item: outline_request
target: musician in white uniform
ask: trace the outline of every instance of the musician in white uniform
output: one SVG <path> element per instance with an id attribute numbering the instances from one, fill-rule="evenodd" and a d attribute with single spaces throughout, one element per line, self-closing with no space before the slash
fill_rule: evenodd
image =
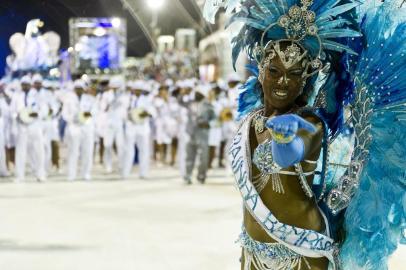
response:
<path id="1" fill-rule="evenodd" d="M 161 164 L 166 164 L 166 158 L 168 146 L 171 144 L 173 135 L 177 129 L 176 125 L 176 121 L 173 117 L 170 111 L 170 103 L 169 90 L 166 85 L 160 85 L 158 94 L 154 100 L 154 106 L 157 111 L 157 117 L 155 118 L 156 138 L 157 143 L 160 157 Z"/>
<path id="2" fill-rule="evenodd" d="M 16 91 L 13 95 L 10 106 L 10 110 L 12 114 L 13 124 L 13 131 L 16 137 L 15 173 L 16 178 L 15 181 L 18 182 L 25 180 L 25 167 L 27 159 L 27 155 L 35 176 L 38 181 L 46 181 L 45 164 L 44 142 L 43 125 L 43 119 L 48 115 L 48 108 L 46 104 L 42 104 L 38 92 L 35 88 L 31 88 L 31 78 L 25 75 L 21 80 L 21 87 L 22 91 Z"/>
<path id="3" fill-rule="evenodd" d="M 118 77 L 112 77 L 109 83 L 109 87 L 110 89 L 103 93 L 101 99 L 101 109 L 105 114 L 105 125 L 101 131 L 103 136 L 104 150 L 104 155 L 103 160 L 107 173 L 111 173 L 113 170 L 113 145 L 115 144 L 117 152 L 119 172 L 123 169 L 122 165 L 124 149 L 124 124 L 127 117 L 128 100 L 126 97 L 124 92 L 125 88 L 125 82 L 121 77 L 117 76 Z"/>
<path id="4" fill-rule="evenodd" d="M 96 98 L 86 92 L 88 87 L 83 80 L 76 80 L 74 83 L 74 90 L 65 94 L 63 101 L 62 117 L 67 123 L 65 134 L 65 141 L 68 147 L 67 168 L 68 180 L 75 180 L 77 176 L 78 161 L 81 160 L 81 164 L 80 177 L 85 180 L 90 180 L 93 161 L 93 154 L 95 135 L 94 129 L 95 127 L 94 118 L 97 113 Z"/>
<path id="5" fill-rule="evenodd" d="M 219 97 L 222 90 L 217 84 L 213 84 L 209 92 L 208 100 L 213 107 L 215 115 L 215 118 L 210 122 L 209 137 L 209 169 L 213 168 L 213 162 L 216 156 L 216 151 L 220 146 L 222 138 L 222 124 L 220 120 L 220 114 L 223 108 L 221 102 L 219 101 Z"/>
<path id="6" fill-rule="evenodd" d="M 231 73 L 227 79 L 227 92 L 225 96 L 219 99 L 223 107 L 223 112 L 221 113 L 222 123 L 222 140 L 219 152 L 219 167 L 226 167 L 224 163 L 225 153 L 226 149 L 228 149 L 228 145 L 230 144 L 237 129 L 237 125 L 235 119 L 237 115 L 237 109 L 236 104 L 238 104 L 237 99 L 238 99 L 239 89 L 241 85 L 242 78 L 236 73 Z M 226 163 L 229 165 L 229 162 Z"/>
<path id="7" fill-rule="evenodd" d="M 130 101 L 128 110 L 129 116 L 125 123 L 125 148 L 123 164 L 122 177 L 126 178 L 130 175 L 133 164 L 135 153 L 135 146 L 136 144 L 138 149 L 139 169 L 139 176 L 142 180 L 148 177 L 151 157 L 151 118 L 156 116 L 156 112 L 152 104 L 152 97 L 149 95 L 150 89 L 146 83 L 142 80 L 138 80 L 129 84 L 130 92 L 129 99 Z"/>
<path id="8" fill-rule="evenodd" d="M 6 159 L 6 140 L 7 130 L 9 127 L 7 124 L 9 117 L 9 107 L 7 99 L 7 97 L 4 91 L 6 86 L 4 81 L 0 81 L 0 177 L 4 177 L 9 176 L 9 173 L 7 168 Z"/>
<path id="9" fill-rule="evenodd" d="M 35 74 L 32 79 L 33 87 L 38 91 L 39 97 L 41 100 L 41 104 L 45 104 L 48 108 L 48 112 L 45 117 L 43 121 L 44 142 L 45 160 L 45 168 L 48 172 L 51 166 L 52 148 L 52 140 L 58 140 L 54 136 L 58 137 L 58 126 L 55 122 L 60 110 L 60 104 L 57 100 L 54 94 L 50 88 L 52 88 L 50 81 L 44 81 L 41 75 Z"/>

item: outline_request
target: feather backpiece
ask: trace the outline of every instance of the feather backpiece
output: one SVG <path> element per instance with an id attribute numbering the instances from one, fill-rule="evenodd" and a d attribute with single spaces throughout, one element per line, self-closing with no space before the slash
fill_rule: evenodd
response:
<path id="1" fill-rule="evenodd" d="M 406 221 L 405 203 L 406 199 L 406 84 L 405 76 L 406 72 L 406 20 L 398 20 L 405 9 L 394 8 L 393 5 L 384 4 L 380 6 L 368 9 L 361 26 L 365 39 L 366 47 L 359 56 L 351 58 L 356 64 L 354 80 L 355 86 L 355 95 L 352 107 L 352 119 L 356 141 L 353 156 L 361 165 L 359 172 L 359 183 L 352 183 L 357 189 L 345 213 L 345 224 L 346 238 L 341 250 L 341 257 L 345 269 L 387 270 L 387 258 L 393 253 L 402 237 L 402 233 L 405 229 Z"/>

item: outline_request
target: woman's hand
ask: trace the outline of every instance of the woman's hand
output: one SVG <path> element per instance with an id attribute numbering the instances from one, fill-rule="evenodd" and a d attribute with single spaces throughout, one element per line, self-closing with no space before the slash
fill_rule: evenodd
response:
<path id="1" fill-rule="evenodd" d="M 286 114 L 269 119 L 266 123 L 266 127 L 270 130 L 272 137 L 272 153 L 274 161 L 282 168 L 286 168 L 302 161 L 305 155 L 305 145 L 303 139 L 299 136 L 297 136 L 298 131 L 303 129 L 313 133 L 317 131 L 316 127 L 311 123 L 299 116 L 294 114 Z"/>
<path id="2" fill-rule="evenodd" d="M 299 116 L 295 114 L 287 114 L 283 115 L 277 116 L 270 119 L 266 122 L 266 127 L 277 133 L 281 134 L 285 137 L 289 137 L 297 135 L 298 130 L 303 129 L 308 131 L 312 133 L 316 132 L 316 127 L 311 123 Z"/>

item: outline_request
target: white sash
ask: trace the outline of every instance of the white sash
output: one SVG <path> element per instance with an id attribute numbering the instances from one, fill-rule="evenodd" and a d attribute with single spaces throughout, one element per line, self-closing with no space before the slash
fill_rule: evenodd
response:
<path id="1" fill-rule="evenodd" d="M 281 222 L 277 219 L 265 205 L 261 199 L 257 191 L 251 181 L 251 152 L 248 138 L 252 117 L 247 117 L 237 132 L 229 149 L 229 157 L 231 161 L 231 165 L 236 182 L 237 187 L 241 194 L 245 205 L 247 209 L 256 220 L 272 239 L 286 246 L 295 252 L 304 256 L 317 258 L 324 257 L 328 258 L 335 268 L 335 262 L 333 254 L 335 250 L 334 240 L 325 235 L 319 233 L 315 231 L 298 228 Z"/>

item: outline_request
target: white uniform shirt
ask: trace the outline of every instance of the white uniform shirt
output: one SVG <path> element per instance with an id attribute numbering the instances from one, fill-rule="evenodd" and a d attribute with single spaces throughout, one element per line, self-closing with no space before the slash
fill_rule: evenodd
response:
<path id="1" fill-rule="evenodd" d="M 37 122 L 42 120 L 47 117 L 49 110 L 48 104 L 44 103 L 40 96 L 38 91 L 34 89 L 30 89 L 26 94 L 24 91 L 15 91 L 12 97 L 10 107 L 10 111 L 12 115 L 13 119 L 17 119 L 19 116 L 19 114 L 25 110 L 29 110 L 29 111 L 38 113 L 38 117 L 32 120 L 33 122 Z"/>
<path id="2" fill-rule="evenodd" d="M 100 106 L 101 110 L 105 113 L 105 118 L 109 126 L 122 127 L 123 123 L 127 118 L 127 112 L 126 108 L 128 108 L 128 103 L 129 101 L 126 94 L 122 93 L 116 93 L 112 90 L 108 90 L 102 94 L 100 102 Z"/>
<path id="3" fill-rule="evenodd" d="M 128 111 L 131 113 L 132 110 L 138 109 L 143 110 L 147 112 L 151 115 L 152 118 L 156 117 L 157 113 L 152 103 L 152 97 L 147 95 L 142 95 L 138 97 L 132 94 L 128 95 L 129 102 L 129 106 Z M 134 125 L 137 129 L 137 130 L 141 131 L 144 129 L 150 129 L 150 122 L 151 118 L 147 117 L 142 121 L 135 123 L 129 119 L 128 120 L 130 121 L 128 121 L 130 125 Z"/>
<path id="4" fill-rule="evenodd" d="M 79 98 L 77 94 L 73 92 L 68 92 L 64 97 L 63 102 L 62 116 L 65 121 L 69 124 L 82 125 L 80 124 L 93 125 L 94 123 L 94 119 L 97 114 L 97 109 L 96 100 L 94 96 L 88 94 L 84 94 Z M 80 114 L 85 112 L 91 112 L 92 116 L 89 121 L 83 122 L 80 121 Z"/>

